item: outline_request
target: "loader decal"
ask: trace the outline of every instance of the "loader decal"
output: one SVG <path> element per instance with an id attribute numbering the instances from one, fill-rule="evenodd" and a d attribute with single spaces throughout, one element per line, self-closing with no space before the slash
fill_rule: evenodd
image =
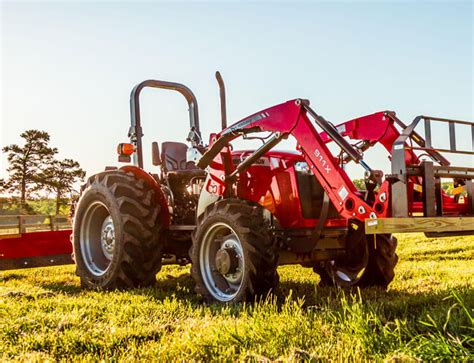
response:
<path id="1" fill-rule="evenodd" d="M 347 190 L 343 185 L 340 190 L 339 189 L 338 193 L 342 201 L 344 201 L 347 197 L 349 194 Z"/>
<path id="2" fill-rule="evenodd" d="M 319 150 L 320 149 L 315 149 L 314 154 L 319 160 L 320 162 L 323 166 L 326 173 L 330 173 L 331 169 L 328 164 L 326 160 L 324 159 Z"/>

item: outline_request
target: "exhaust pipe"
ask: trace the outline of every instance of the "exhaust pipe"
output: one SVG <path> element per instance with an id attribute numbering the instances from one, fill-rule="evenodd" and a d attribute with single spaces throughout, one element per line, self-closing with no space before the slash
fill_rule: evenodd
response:
<path id="1" fill-rule="evenodd" d="M 219 71 L 216 71 L 215 76 L 219 86 L 220 95 L 221 113 L 221 125 L 222 129 L 228 128 L 227 127 L 226 104 L 226 100 L 225 87 L 223 79 Z"/>

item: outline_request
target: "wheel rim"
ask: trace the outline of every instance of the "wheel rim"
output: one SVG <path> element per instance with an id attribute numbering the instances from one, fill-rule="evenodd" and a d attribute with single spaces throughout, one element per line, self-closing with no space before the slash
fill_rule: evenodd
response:
<path id="1" fill-rule="evenodd" d="M 339 285 L 343 287 L 348 287 L 356 285 L 361 279 L 367 267 L 369 258 L 369 253 L 367 241 L 365 235 L 361 233 L 362 232 L 353 226 L 346 238 L 347 249 L 344 255 L 342 255 L 333 260 L 326 262 L 324 266 L 326 272 L 335 285 Z"/>
<path id="2" fill-rule="evenodd" d="M 339 265 L 337 261 L 331 260 L 326 265 L 326 270 L 329 274 L 332 279 L 338 284 L 347 285 L 354 285 L 359 281 L 363 274 L 366 268 L 367 262 L 365 262 L 357 266 L 349 266 Z"/>
<path id="3" fill-rule="evenodd" d="M 97 201 L 90 204 L 85 211 L 80 230 L 80 243 L 83 260 L 89 272 L 98 277 L 103 276 L 109 268 L 114 255 L 116 246 L 115 227 L 109 211 L 104 203 Z"/>
<path id="4" fill-rule="evenodd" d="M 209 293 L 217 300 L 223 302 L 227 302 L 233 300 L 239 292 L 243 284 L 245 272 L 245 259 L 241 242 L 238 236 L 232 228 L 227 223 L 216 223 L 209 227 L 203 237 L 200 249 L 200 258 L 201 274 L 205 285 Z"/>

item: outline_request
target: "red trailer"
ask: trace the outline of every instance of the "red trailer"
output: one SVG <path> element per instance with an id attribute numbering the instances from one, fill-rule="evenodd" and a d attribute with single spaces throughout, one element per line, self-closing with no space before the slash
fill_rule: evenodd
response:
<path id="1" fill-rule="evenodd" d="M 72 233 L 70 222 L 66 216 L 42 216 L 35 215 L 18 216 L 0 216 L 0 270 L 4 270 L 59 265 L 74 263 L 71 256 L 72 252 L 72 245 L 70 241 L 71 231 Z"/>

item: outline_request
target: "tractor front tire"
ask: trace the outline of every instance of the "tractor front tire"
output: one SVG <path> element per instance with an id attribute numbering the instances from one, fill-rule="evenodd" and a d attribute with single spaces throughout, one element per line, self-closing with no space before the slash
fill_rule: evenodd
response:
<path id="1" fill-rule="evenodd" d="M 100 173 L 90 177 L 82 192 L 76 207 L 73 226 L 73 241 L 74 257 L 76 264 L 76 274 L 81 278 L 81 286 L 94 289 L 118 289 L 142 287 L 153 285 L 156 280 L 156 273 L 161 269 L 162 247 L 160 213 L 161 209 L 155 198 L 156 191 L 143 180 L 137 179 L 133 174 L 118 170 Z"/>
<path id="2" fill-rule="evenodd" d="M 324 266 L 314 266 L 314 271 L 320 275 L 320 286 L 338 286 L 343 288 L 358 287 L 364 288 L 367 287 L 377 287 L 386 289 L 395 276 L 394 271 L 396 265 L 398 261 L 398 257 L 396 253 L 397 239 L 391 235 L 382 234 L 375 237 L 366 234 L 363 239 L 368 256 L 361 272 L 356 278 L 352 279 L 343 278 L 344 274 L 339 273 L 334 266 L 334 262 L 330 261 L 326 262 Z M 345 266 L 341 266 L 341 271 L 344 271 Z"/>
<path id="3" fill-rule="evenodd" d="M 279 279 L 277 271 L 278 259 L 278 249 L 270 232 L 269 224 L 264 215 L 264 209 L 260 206 L 241 199 L 224 199 L 208 207 L 198 219 L 197 227 L 193 234 L 193 243 L 190 254 L 192 261 L 191 274 L 195 281 L 195 291 L 209 302 L 215 302 L 232 304 L 244 301 L 251 301 L 259 297 L 264 297 L 278 286 Z"/>
<path id="4" fill-rule="evenodd" d="M 369 261 L 365 271 L 359 282 L 359 286 L 364 287 L 379 287 L 386 289 L 394 278 L 395 274 L 394 270 L 398 260 L 398 255 L 396 254 L 397 240 L 394 236 L 387 234 L 380 234 L 382 235 L 371 236 L 367 236 L 369 252 Z"/>

